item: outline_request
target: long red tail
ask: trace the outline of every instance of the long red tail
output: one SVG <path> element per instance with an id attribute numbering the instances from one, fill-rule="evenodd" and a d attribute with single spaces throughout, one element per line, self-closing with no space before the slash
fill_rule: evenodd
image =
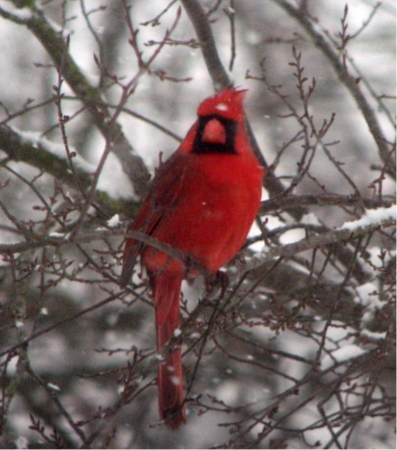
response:
<path id="1" fill-rule="evenodd" d="M 167 427 L 173 429 L 177 429 L 186 422 L 186 413 L 184 405 L 184 393 L 181 356 L 181 350 L 179 346 L 176 348 L 170 348 L 165 357 L 164 361 L 159 364 L 158 369 L 158 394 L 160 419 L 165 421 Z M 151 284 L 155 299 L 156 324 L 157 338 L 157 349 L 159 352 L 174 334 L 175 330 L 180 328 L 180 294 L 182 275 L 165 274 L 161 273 L 151 277 Z"/>

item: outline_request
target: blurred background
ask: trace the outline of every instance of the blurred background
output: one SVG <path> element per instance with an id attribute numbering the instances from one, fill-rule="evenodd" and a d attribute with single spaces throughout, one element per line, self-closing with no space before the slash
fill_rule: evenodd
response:
<path id="1" fill-rule="evenodd" d="M 124 226 L 135 214 L 144 186 L 137 182 L 136 173 L 144 180 L 172 153 L 195 120 L 198 103 L 214 93 L 214 82 L 204 61 L 193 23 L 180 2 L 144 0 L 100 2 L 95 0 L 26 2 L 6 0 L 0 2 L 0 210 L 0 258 L 1 448 L 395 448 L 393 345 L 394 340 L 395 263 L 394 230 L 369 231 L 364 237 L 267 261 L 242 278 L 245 258 L 273 246 L 279 247 L 317 233 L 329 233 L 347 222 L 360 218 L 365 209 L 388 208 L 394 200 L 395 185 L 392 167 L 378 145 L 381 140 L 395 161 L 395 3 L 387 0 L 215 1 L 202 1 L 221 61 L 234 85 L 248 90 L 244 108 L 261 152 L 283 190 L 289 211 L 276 204 L 265 206 L 275 193 L 265 185 L 262 213 L 243 252 L 228 268 L 231 282 L 225 300 L 206 299 L 200 282 L 185 288 L 183 308 L 183 348 L 189 413 L 187 425 L 173 433 L 158 423 L 153 309 L 144 274 L 137 272 L 128 291 L 117 287 Z M 82 234 L 106 229 L 109 233 L 60 246 L 50 240 L 74 232 L 75 225 Z M 99 171 L 98 166 L 109 145 L 115 122 L 129 151 L 111 150 Z M 377 142 L 365 116 L 366 105 L 372 112 L 380 137 Z M 83 209 L 95 171 L 98 181 L 88 209 Z M 354 79 L 362 98 L 343 81 L 343 69 Z M 332 50 L 341 69 L 337 72 L 325 48 Z"/>

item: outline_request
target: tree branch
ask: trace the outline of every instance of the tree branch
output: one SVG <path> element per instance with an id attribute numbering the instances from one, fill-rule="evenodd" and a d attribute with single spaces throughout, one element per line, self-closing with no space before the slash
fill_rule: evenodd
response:
<path id="1" fill-rule="evenodd" d="M 0 124 L 0 147 L 8 156 L 12 161 L 22 161 L 47 173 L 58 179 L 62 180 L 69 186 L 78 190 L 77 181 L 85 188 L 88 188 L 91 182 L 91 175 L 82 169 L 76 168 L 76 177 L 70 172 L 70 168 L 66 158 L 62 158 L 46 150 L 39 142 L 35 145 L 27 140 L 23 139 L 20 135 L 7 125 Z"/>
<path id="2" fill-rule="evenodd" d="M 75 175 L 71 173 L 67 159 L 59 156 L 49 151 L 40 139 L 36 142 L 29 141 L 5 124 L 0 124 L 0 149 L 8 155 L 9 159 L 18 162 L 23 162 L 49 174 L 58 180 L 64 183 L 72 189 L 78 190 L 78 181 L 83 189 L 88 189 L 91 183 L 92 178 L 92 174 L 80 166 L 75 167 Z M 137 203 L 126 199 L 115 199 L 110 197 L 108 193 L 104 191 L 96 190 L 94 201 L 99 203 L 101 210 L 111 217 L 115 212 L 124 214 L 129 217 L 133 217 L 136 211 Z"/>
<path id="3" fill-rule="evenodd" d="M 211 28 L 206 14 L 199 0 L 181 0 L 182 3 L 195 29 L 209 74 L 217 91 L 233 86 L 219 57 Z M 284 191 L 284 187 L 269 168 L 269 166 L 257 142 L 248 120 L 246 120 L 246 127 L 252 148 L 261 165 L 266 169 L 264 184 L 265 188 L 269 191 L 271 197 L 279 195 Z M 299 219 L 304 212 L 301 208 L 290 212 L 295 218 Z"/>
<path id="4" fill-rule="evenodd" d="M 291 257 L 303 251 L 320 248 L 328 245 L 341 243 L 369 235 L 378 229 L 396 225 L 395 210 L 395 206 L 389 208 L 390 212 L 389 216 L 385 218 L 381 218 L 377 221 L 373 221 L 365 225 L 360 225 L 361 218 L 357 222 L 357 227 L 350 228 L 345 225 L 338 229 L 322 234 L 308 237 L 297 242 L 289 244 L 270 247 L 261 253 L 254 256 L 244 267 L 244 271 L 252 270 L 257 268 L 264 263 L 270 261 L 274 258 L 279 257 Z"/>
<path id="5" fill-rule="evenodd" d="M 395 175 L 396 166 L 386 139 L 379 124 L 375 113 L 362 92 L 359 85 L 356 77 L 352 76 L 344 65 L 339 59 L 338 55 L 331 47 L 320 33 L 316 30 L 316 26 L 314 25 L 305 11 L 295 7 L 285 0 L 272 0 L 277 4 L 283 8 L 288 14 L 296 19 L 311 37 L 315 45 L 320 49 L 330 62 L 336 73 L 340 81 L 344 84 L 355 100 L 364 117 L 370 131 L 377 145 L 380 157 L 383 162 L 387 167 Z"/>
<path id="6" fill-rule="evenodd" d="M 181 0 L 182 3 L 196 32 L 208 71 L 217 91 L 233 86 L 232 83 L 219 57 L 211 28 L 207 16 L 199 0 Z"/>
<path id="7" fill-rule="evenodd" d="M 139 156 L 133 153 L 134 151 L 124 135 L 119 124 L 109 120 L 111 116 L 101 98 L 100 91 L 90 84 L 74 61 L 68 51 L 67 45 L 60 34 L 56 32 L 39 9 L 32 5 L 30 7 L 31 15 L 22 18 L 0 8 L 0 16 L 19 24 L 25 25 L 41 43 L 53 61 L 56 68 L 60 71 L 61 75 L 92 115 L 95 124 L 107 141 L 113 143 L 112 151 L 118 158 L 124 171 L 133 183 L 136 192 L 140 197 L 146 192 L 149 176 L 148 170 Z"/>
<path id="8" fill-rule="evenodd" d="M 382 207 L 391 207 L 394 199 L 378 198 L 358 198 L 352 194 L 348 196 L 332 194 L 326 194 L 320 195 L 316 194 L 314 195 L 288 195 L 271 198 L 262 202 L 260 209 L 260 214 L 265 214 L 273 211 L 282 210 L 286 210 L 298 207 L 309 206 L 356 206 L 363 204 L 366 208 L 371 209 Z"/>

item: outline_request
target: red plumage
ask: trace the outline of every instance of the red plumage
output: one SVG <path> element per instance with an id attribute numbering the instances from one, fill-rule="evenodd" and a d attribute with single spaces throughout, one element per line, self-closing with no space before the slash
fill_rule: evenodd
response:
<path id="1" fill-rule="evenodd" d="M 252 151 L 244 124 L 243 99 L 246 91 L 227 89 L 201 102 L 197 111 L 198 119 L 189 131 L 178 149 L 158 170 L 152 182 L 147 196 L 138 214 L 129 229 L 141 231 L 193 257 L 214 274 L 239 251 L 245 240 L 260 205 L 263 171 Z M 120 285 L 125 286 L 130 280 L 137 256 L 141 255 L 141 262 L 148 274 L 155 303 L 155 309 L 158 351 L 166 344 L 180 326 L 180 314 L 179 307 L 181 283 L 187 271 L 180 260 L 172 258 L 165 253 L 131 238 L 127 238 L 125 247 Z M 159 363 L 158 382 L 160 416 L 169 428 L 176 429 L 186 421 L 180 347 L 170 350 L 163 361 Z"/>

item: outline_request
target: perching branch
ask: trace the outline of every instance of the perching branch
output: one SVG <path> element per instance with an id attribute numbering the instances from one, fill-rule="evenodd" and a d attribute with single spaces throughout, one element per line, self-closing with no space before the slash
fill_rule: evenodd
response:
<path id="1" fill-rule="evenodd" d="M 346 147 L 333 150 L 345 129 L 331 113 L 321 117 L 317 112 L 327 110 L 329 92 L 305 70 L 296 53 L 286 72 L 287 53 L 266 44 L 273 42 L 289 47 L 297 22 L 265 24 L 279 15 L 278 6 L 271 1 L 254 10 L 246 2 L 185 0 L 184 5 L 203 5 L 213 50 L 227 24 L 221 8 L 231 7 L 236 23 L 236 54 L 256 65 L 265 55 L 274 63 L 275 85 L 268 84 L 270 98 L 256 98 L 259 126 L 263 112 L 272 131 L 265 135 L 273 154 L 270 167 L 280 178 L 279 191 L 266 181 L 271 199 L 262 202 L 257 221 L 259 232 L 250 236 L 240 253 L 227 265 L 221 297 L 216 294 L 210 275 L 190 257 L 144 234 L 126 230 L 125 216 L 134 217 L 137 202 L 112 199 L 106 192 L 95 189 L 94 175 L 109 192 L 124 192 L 117 163 L 114 172 L 101 172 L 108 147 L 95 148 L 99 128 L 85 111 L 90 107 L 105 128 L 132 116 L 146 123 L 135 136 L 144 150 L 160 136 L 159 148 L 168 153 L 168 142 L 161 143 L 161 132 L 181 141 L 159 123 L 186 123 L 178 98 L 169 91 L 168 67 L 185 79 L 200 57 L 185 46 L 200 47 L 190 20 L 178 20 L 176 0 L 168 0 L 161 6 L 147 0 L 123 0 L 113 13 L 106 2 L 96 7 L 87 2 L 61 2 L 55 16 L 52 2 L 41 2 L 43 16 L 65 47 L 58 65 L 51 62 L 44 78 L 24 87 L 16 76 L 0 104 L 0 144 L 2 153 L 0 183 L 0 279 L 1 283 L 0 448 L 14 446 L 13 430 L 25 416 L 30 418 L 15 445 L 34 449 L 38 441 L 56 448 L 82 446 L 88 448 L 175 446 L 185 447 L 209 445 L 228 448 L 344 447 L 359 446 L 368 438 L 373 442 L 392 440 L 395 405 L 393 375 L 395 333 L 395 230 L 394 199 L 388 166 L 360 146 L 359 136 L 352 134 Z M 164 252 L 199 274 L 193 287 L 189 273 L 180 298 L 181 322 L 178 331 L 156 355 L 155 308 L 148 275 L 138 260 L 126 289 L 120 289 L 121 262 L 125 236 Z M 184 375 L 186 379 L 189 421 L 181 435 L 161 431 L 153 405 L 158 359 L 176 345 L 182 346 Z M 85 102 L 66 85 L 68 33 L 74 40 L 76 27 L 103 47 L 97 60 L 98 86 Z M 331 30 L 340 25 L 340 16 L 330 16 L 326 26 L 320 18 L 315 29 L 338 56 L 345 70 L 357 76 L 359 87 L 376 109 L 376 92 L 363 85 L 373 72 L 358 73 L 347 53 L 350 41 L 345 14 L 340 35 L 334 38 Z M 16 44 L 28 33 L 25 23 L 33 17 L 40 20 L 31 0 L 0 1 L 0 15 L 7 14 L 22 26 L 12 26 Z M 24 62 L 27 76 L 38 74 L 30 57 L 5 53 L 4 65 L 14 74 Z M 360 429 L 362 422 L 382 421 L 382 439 L 372 440 L 370 432 Z M 311 38 L 307 36 L 309 45 L 301 57 L 315 63 L 316 52 Z M 308 0 L 290 0 L 311 20 Z M 137 86 L 139 90 L 139 105 L 124 104 Z M 117 43 L 104 37 L 111 25 L 117 29 Z M 84 149 L 92 161 L 103 161 L 94 165 L 82 159 L 75 148 Z M 121 57 L 126 47 L 126 30 L 133 64 Z M 369 53 L 385 43 L 383 36 L 368 45 Z M 89 39 L 78 49 L 89 53 L 93 40 Z M 349 179 L 358 186 L 351 193 L 344 188 Z M 175 24 L 179 39 L 166 38 Z M 60 125 L 63 141 L 52 139 Z M 54 100 L 62 103 L 57 121 Z M 347 106 L 340 97 L 335 113 Z M 115 135 L 102 133 L 108 146 Z M 326 145 L 333 153 L 325 156 L 320 145 Z M 72 40 L 69 54 L 74 55 L 77 42 Z M 146 68 L 156 51 L 160 58 Z M 299 96 L 290 83 L 296 79 Z M 106 92 L 110 96 L 104 104 L 101 94 Z M 353 104 L 356 117 L 363 113 Z M 49 18 L 59 19 L 60 29 Z M 111 52 L 111 63 L 102 60 Z M 58 67 L 57 97 L 54 92 Z M 83 189 L 75 189 L 78 178 Z M 318 7 L 319 17 L 326 11 Z"/>

